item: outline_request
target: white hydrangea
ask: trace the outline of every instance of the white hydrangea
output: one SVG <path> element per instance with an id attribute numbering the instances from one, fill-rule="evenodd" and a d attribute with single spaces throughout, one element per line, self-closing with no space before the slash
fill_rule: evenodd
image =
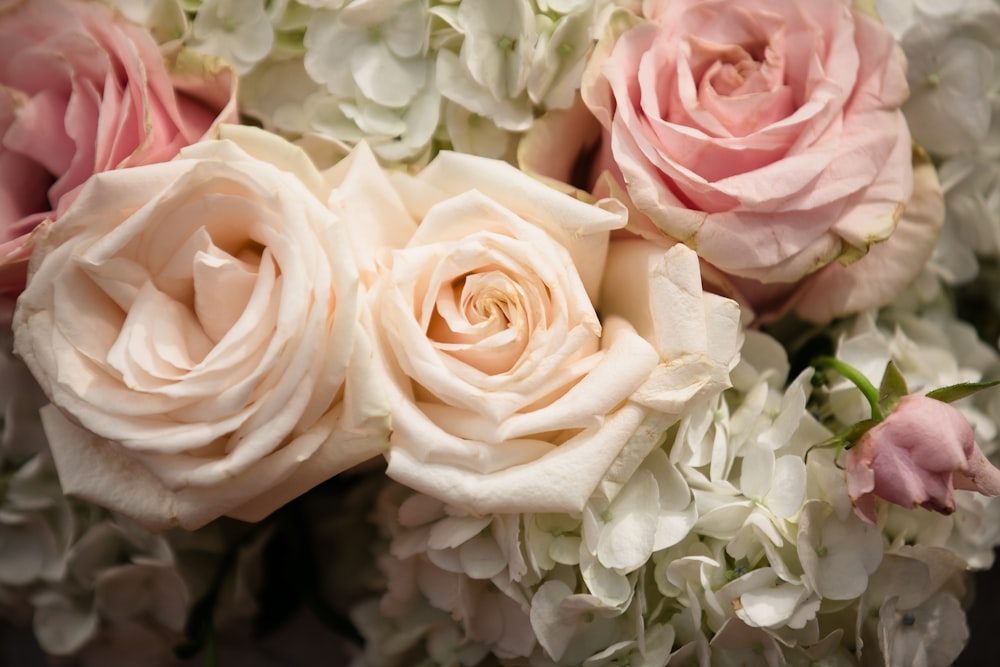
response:
<path id="1" fill-rule="evenodd" d="M 488 156 L 510 158 L 512 137 L 530 128 L 535 117 L 549 109 L 565 109 L 570 107 L 579 88 L 586 57 L 602 28 L 603 17 L 613 4 L 605 0 L 578 0 L 555 2 L 521 0 L 499 3 L 488 0 L 464 0 L 458 3 L 441 3 L 431 11 L 460 37 L 439 38 L 441 47 L 437 55 L 437 79 L 442 95 L 466 113 L 455 110 L 445 115 L 447 135 L 458 150 L 474 150 Z"/>
<path id="2" fill-rule="evenodd" d="M 81 654 L 86 663 L 111 667 L 162 663 L 181 636 L 189 605 L 188 589 L 174 562 L 172 553 L 166 541 L 124 521 L 110 519 L 93 525 L 77 539 L 67 553 L 67 573 L 61 580 L 36 592 L 31 600 L 35 610 L 33 626 L 40 645 L 48 653 L 55 655 Z"/>
<path id="3" fill-rule="evenodd" d="M 0 544 L 18 544 L 18 549 L 0 549 L 0 587 L 22 588 L 39 581 L 55 581 L 61 577 L 65 569 L 65 552 L 77 528 L 77 518 L 69 502 L 63 497 L 37 410 L 48 402 L 25 366 L 11 354 L 11 338 L 9 334 L 0 335 Z"/>
<path id="4" fill-rule="evenodd" d="M 0 600 L 30 609 L 35 637 L 44 652 L 54 656 L 79 655 L 82 664 L 109 667 L 143 664 L 160 664 L 171 655 L 172 644 L 180 637 L 189 605 L 188 589 L 166 540 L 128 522 L 111 517 L 102 509 L 63 496 L 37 411 L 47 401 L 23 363 L 10 355 L 11 335 L 0 335 L 0 545 L 16 544 L 18 548 L 0 548 Z"/>
<path id="5" fill-rule="evenodd" d="M 864 665 L 923 665 L 944 667 L 952 664 L 964 647 L 969 635 L 961 600 L 964 596 L 965 562 L 946 549 L 918 547 L 904 547 L 887 556 L 871 579 L 869 588 L 856 608 L 858 630 L 856 653 Z"/>
<path id="6" fill-rule="evenodd" d="M 861 520 L 852 510 L 838 450 L 814 447 L 868 414 L 856 386 L 836 382 L 815 392 L 810 368 L 785 385 L 790 366 L 780 343 L 762 333 L 747 332 L 740 363 L 732 372 L 733 388 L 704 404 L 692 405 L 683 420 L 665 432 L 663 444 L 638 465 L 611 473 L 580 514 L 467 516 L 420 494 L 391 486 L 377 516 L 388 541 L 379 561 L 388 585 L 378 607 L 362 607 L 355 616 L 370 637 L 394 637 L 396 656 L 430 655 L 432 637 L 449 637 L 433 645 L 438 664 L 480 664 L 481 660 L 508 659 L 531 666 L 645 664 L 692 661 L 702 665 L 737 664 L 751 654 L 763 664 L 830 664 L 834 665 L 949 664 L 967 639 L 957 577 L 969 567 L 989 567 L 999 537 L 997 501 L 961 491 L 956 512 L 947 517 L 920 509 L 886 508 L 877 526 Z M 837 355 L 878 381 L 890 357 L 900 366 L 913 392 L 981 378 L 985 368 L 1000 367 L 996 350 L 978 341 L 973 330 L 940 307 L 915 314 L 900 310 L 866 313 L 842 325 Z M 987 446 L 996 441 L 995 400 L 984 394 L 961 405 Z M 400 664 L 369 644 L 369 665 Z"/>
<path id="7" fill-rule="evenodd" d="M 125 17 L 134 22 L 147 27 L 158 43 L 168 45 L 181 41 L 188 36 L 190 28 L 190 22 L 185 12 L 184 4 L 179 0 L 113 0 L 113 4 L 120 10 Z"/>
<path id="8" fill-rule="evenodd" d="M 225 59 L 241 74 L 245 73 L 270 53 L 275 38 L 272 20 L 267 11 L 265 0 L 203 0 L 194 15 L 190 45 L 196 49 Z"/>
<path id="9" fill-rule="evenodd" d="M 192 44 L 233 60 L 242 73 L 240 101 L 243 112 L 261 121 L 265 128 L 294 138 L 319 137 L 338 143 L 340 153 L 364 138 L 385 162 L 423 164 L 441 147 L 513 161 L 517 137 L 546 109 L 571 107 L 579 88 L 586 57 L 600 31 L 604 15 L 612 6 L 611 0 L 576 0 L 559 2 L 470 0 L 359 0 L 265 3 L 273 35 L 264 36 L 265 22 L 258 1 L 237 20 L 227 14 L 236 6 L 219 4 L 228 0 L 205 0 L 194 14 Z M 250 49 L 250 30 L 261 31 Z"/>
<path id="10" fill-rule="evenodd" d="M 1000 5 L 990 0 L 957 0 L 945 3 L 929 0 L 878 0 L 877 5 L 886 23 L 897 36 L 907 56 L 910 97 L 903 109 L 915 140 L 937 159 L 947 207 L 947 223 L 933 261 L 943 278 L 951 284 L 966 283 L 977 275 L 977 256 L 996 257 L 1000 252 L 1000 115 Z"/>
<path id="11" fill-rule="evenodd" d="M 453 618 L 460 636 L 500 657 L 520 657 L 532 665 L 604 665 L 627 659 L 632 664 L 662 664 L 668 655 L 706 650 L 724 652 L 751 636 L 775 649 L 777 655 L 836 652 L 838 643 L 820 644 L 818 613 L 824 600 L 860 596 L 882 556 L 882 535 L 847 511 L 839 516 L 825 500 L 806 502 L 809 485 L 803 455 L 809 446 L 831 435 L 808 413 L 809 372 L 783 390 L 788 363 L 775 340 L 752 332 L 747 336 L 741 364 L 733 371 L 734 389 L 704 405 L 693 405 L 684 420 L 665 433 L 663 444 L 615 483 L 607 479 L 580 514 L 465 516 L 423 495 L 395 490 L 385 492 L 395 499 L 377 514 L 390 543 L 380 561 L 388 585 L 379 607 L 412 651 L 415 637 L 440 632 L 441 612 Z M 360 614 L 373 637 L 384 631 L 384 623 L 373 624 L 370 610 Z M 531 641 L 513 642 L 513 631 L 526 632 Z M 370 664 L 386 664 L 383 658 L 370 657 Z M 520 626 L 527 617 L 530 631 Z"/>

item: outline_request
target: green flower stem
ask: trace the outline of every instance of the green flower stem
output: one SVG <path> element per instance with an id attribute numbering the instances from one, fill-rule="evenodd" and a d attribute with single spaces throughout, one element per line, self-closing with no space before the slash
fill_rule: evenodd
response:
<path id="1" fill-rule="evenodd" d="M 871 418 L 876 421 L 882 421 L 884 417 L 879 406 L 879 391 L 859 370 L 831 356 L 821 356 L 814 359 L 812 365 L 818 369 L 825 368 L 833 370 L 856 385 L 865 397 L 871 407 Z"/>

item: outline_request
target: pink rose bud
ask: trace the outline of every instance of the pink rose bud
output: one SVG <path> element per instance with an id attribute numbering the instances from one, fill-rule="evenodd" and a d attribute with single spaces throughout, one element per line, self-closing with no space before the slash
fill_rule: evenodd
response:
<path id="1" fill-rule="evenodd" d="M 1000 471 L 989 462 L 976 444 L 973 429 L 960 411 L 947 403 L 920 395 L 908 395 L 903 397 L 895 410 L 883 421 L 867 432 L 847 454 L 847 476 L 848 492 L 858 515 L 869 522 L 875 522 L 875 497 L 880 498 L 904 507 L 922 507 L 945 514 L 955 512 L 954 488 L 974 490 L 990 496 L 1000 495 Z"/>

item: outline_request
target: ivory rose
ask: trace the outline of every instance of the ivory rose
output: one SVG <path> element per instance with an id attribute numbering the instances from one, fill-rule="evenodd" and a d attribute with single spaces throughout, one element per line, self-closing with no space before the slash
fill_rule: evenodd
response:
<path id="1" fill-rule="evenodd" d="M 851 261 L 891 233 L 911 192 L 910 136 L 900 108 L 907 95 L 904 60 L 890 32 L 845 0 L 675 0 L 643 3 L 643 20 L 618 13 L 588 66 L 582 90 L 585 102 L 604 127 L 594 179 L 604 165 L 618 177 L 636 205 L 654 224 L 637 230 L 653 240 L 666 235 L 695 249 L 702 258 L 723 272 L 764 282 L 793 282 L 834 260 Z"/>
<path id="2" fill-rule="evenodd" d="M 702 293 L 696 255 L 686 247 L 629 256 L 616 276 L 618 298 L 594 310 L 606 288 L 605 271 L 610 232 L 626 224 L 618 202 L 589 205 L 550 188 L 503 162 L 445 152 L 414 177 L 398 175 L 386 182 L 367 152 L 358 151 L 339 167 L 342 180 L 330 203 L 383 249 L 376 262 L 362 269 L 373 283 L 368 296 L 379 357 L 385 369 L 393 422 L 387 473 L 401 483 L 471 513 L 579 511 L 612 468 L 637 464 L 692 401 L 724 389 L 738 350 L 738 309 L 732 301 Z"/>
<path id="3" fill-rule="evenodd" d="M 127 20 L 107 3 L 87 0 L 13 0 L 0 6 L 0 300 L 14 298 L 23 287 L 26 261 L 32 247 L 28 234 L 40 221 L 59 215 L 91 174 L 117 168 L 169 160 L 182 147 L 208 135 L 219 121 L 235 120 L 235 76 L 229 67 L 177 48 L 165 57 L 147 30 Z"/>
<path id="4" fill-rule="evenodd" d="M 955 512 L 954 488 L 973 490 L 991 496 L 1000 495 L 1000 471 L 989 462 L 976 443 L 973 429 L 963 414 L 950 404 L 920 395 L 906 395 L 886 419 L 869 430 L 847 454 L 847 477 L 848 493 L 860 518 L 875 523 L 875 499 L 880 498 L 907 508 L 921 507 L 946 514 Z"/>
<path id="5" fill-rule="evenodd" d="M 58 222 L 44 224 L 14 316 L 15 347 L 53 403 L 41 412 L 64 491 L 133 517 L 154 530 L 176 525 L 192 530 L 223 514 L 254 521 L 339 471 L 379 453 L 386 445 L 387 409 L 372 381 L 370 342 L 363 332 L 358 272 L 344 224 L 323 203 L 329 189 L 303 152 L 276 136 L 252 128 L 225 126 L 222 140 L 192 145 L 170 162 L 94 175 Z"/>

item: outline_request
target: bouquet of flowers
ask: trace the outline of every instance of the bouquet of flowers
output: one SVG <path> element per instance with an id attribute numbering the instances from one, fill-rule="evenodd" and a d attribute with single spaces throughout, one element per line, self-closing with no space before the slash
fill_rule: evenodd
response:
<path id="1" fill-rule="evenodd" d="M 967 643 L 971 572 L 992 567 L 1000 524 L 1000 377 L 1000 2 L 992 0 L 135 0 L 0 0 L 0 611 L 9 655 L 30 631 L 42 654 L 84 666 L 213 664 L 398 666 L 951 665 Z"/>

